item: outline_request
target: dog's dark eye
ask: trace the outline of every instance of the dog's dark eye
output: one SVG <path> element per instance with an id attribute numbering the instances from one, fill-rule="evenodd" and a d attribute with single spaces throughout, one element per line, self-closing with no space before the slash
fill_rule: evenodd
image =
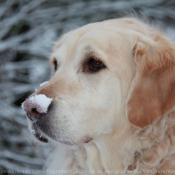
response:
<path id="1" fill-rule="evenodd" d="M 57 61 L 56 59 L 53 61 L 54 69 L 56 71 L 58 67 Z"/>
<path id="2" fill-rule="evenodd" d="M 105 67 L 103 62 L 102 62 L 98 60 L 93 59 L 95 58 L 91 58 L 88 63 L 89 71 L 94 72 L 98 71 L 103 68 Z"/>

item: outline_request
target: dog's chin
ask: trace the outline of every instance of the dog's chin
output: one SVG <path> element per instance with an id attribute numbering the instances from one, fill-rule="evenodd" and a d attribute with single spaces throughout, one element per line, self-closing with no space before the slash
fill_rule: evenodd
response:
<path id="1" fill-rule="evenodd" d="M 86 144 L 90 142 L 91 141 L 93 140 L 90 138 L 84 140 L 79 142 L 70 141 L 61 139 L 60 141 L 60 139 L 56 139 L 51 137 L 48 137 L 55 141 L 63 144 L 70 145 L 77 145 Z M 41 142 L 46 143 L 48 143 L 49 142 L 47 137 L 42 135 L 43 134 L 37 134 L 39 133 L 33 135 Z"/>
<path id="2" fill-rule="evenodd" d="M 46 138 L 46 137 L 39 134 L 34 134 L 34 136 L 41 142 L 46 143 L 50 142 L 48 140 L 48 138 Z"/>
<path id="3" fill-rule="evenodd" d="M 33 124 L 32 127 L 33 132 L 32 132 L 33 134 L 36 138 L 37 139 L 41 142 L 46 143 L 48 143 L 50 139 L 51 139 L 57 142 L 68 145 L 79 145 L 89 143 L 92 139 L 92 138 L 88 136 L 84 138 L 79 141 L 74 141 L 67 139 L 65 139 L 61 137 L 48 133 L 42 131 L 42 129 L 41 129 L 35 124 Z"/>
<path id="4" fill-rule="evenodd" d="M 82 141 L 76 141 L 78 142 L 74 141 L 67 140 L 61 139 L 57 139 L 54 141 L 60 142 L 58 143 L 62 143 L 68 145 L 80 145 L 88 143 L 93 140 L 91 139 L 93 138 L 87 137 L 84 138 L 80 140 Z"/>
<path id="5" fill-rule="evenodd" d="M 36 124 L 32 124 L 31 127 L 31 132 L 35 137 L 35 138 L 41 142 L 46 143 L 48 143 L 49 142 L 47 136 L 38 128 Z"/>

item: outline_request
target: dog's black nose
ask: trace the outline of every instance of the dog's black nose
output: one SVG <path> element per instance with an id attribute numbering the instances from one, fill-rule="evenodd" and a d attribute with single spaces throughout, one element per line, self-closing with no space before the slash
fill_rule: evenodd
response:
<path id="1" fill-rule="evenodd" d="M 35 120 L 40 118 L 42 114 L 47 113 L 48 108 L 52 100 L 52 99 L 47 97 L 43 94 L 38 94 L 40 95 L 35 95 L 30 97 L 23 102 L 22 104 L 22 108 L 26 111 L 27 115 L 30 120 Z"/>

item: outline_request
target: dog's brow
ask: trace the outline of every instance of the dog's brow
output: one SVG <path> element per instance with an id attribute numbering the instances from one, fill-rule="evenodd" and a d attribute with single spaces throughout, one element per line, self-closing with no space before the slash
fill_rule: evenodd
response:
<path id="1" fill-rule="evenodd" d="M 85 54 L 84 58 L 86 59 L 92 56 L 96 56 L 94 54 L 93 48 L 90 46 L 86 46 L 85 49 Z"/>
<path id="2" fill-rule="evenodd" d="M 94 55 L 95 57 L 94 53 L 95 55 L 94 50 L 91 46 L 86 46 L 84 50 L 85 50 L 85 58 L 89 57 Z"/>
<path id="3" fill-rule="evenodd" d="M 90 52 L 88 51 L 92 51 L 92 47 L 90 46 L 86 46 L 85 49 L 85 51 Z"/>

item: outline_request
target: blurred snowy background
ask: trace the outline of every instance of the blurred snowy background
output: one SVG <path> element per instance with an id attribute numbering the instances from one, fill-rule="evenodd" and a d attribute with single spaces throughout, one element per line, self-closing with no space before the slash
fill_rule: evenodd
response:
<path id="1" fill-rule="evenodd" d="M 52 50 L 53 42 L 66 32 L 91 22 L 124 16 L 142 16 L 142 18 L 146 18 L 152 23 L 159 26 L 175 41 L 175 0 L 75 0 L 77 1 L 69 0 L 0 0 L 0 174 L 27 174 L 26 172 L 22 173 L 14 173 L 9 170 L 26 170 L 31 169 L 36 170 L 40 170 L 46 157 L 47 157 L 50 146 L 42 146 L 33 141 L 31 135 L 27 129 L 27 123 L 25 114 L 20 107 L 25 98 L 37 88 L 41 82 L 48 80 L 50 76 L 50 68 L 48 63 L 48 59 Z M 38 173 L 27 173 L 30 174 L 40 174 Z M 6 170 L 10 172 L 5 172 Z"/>

